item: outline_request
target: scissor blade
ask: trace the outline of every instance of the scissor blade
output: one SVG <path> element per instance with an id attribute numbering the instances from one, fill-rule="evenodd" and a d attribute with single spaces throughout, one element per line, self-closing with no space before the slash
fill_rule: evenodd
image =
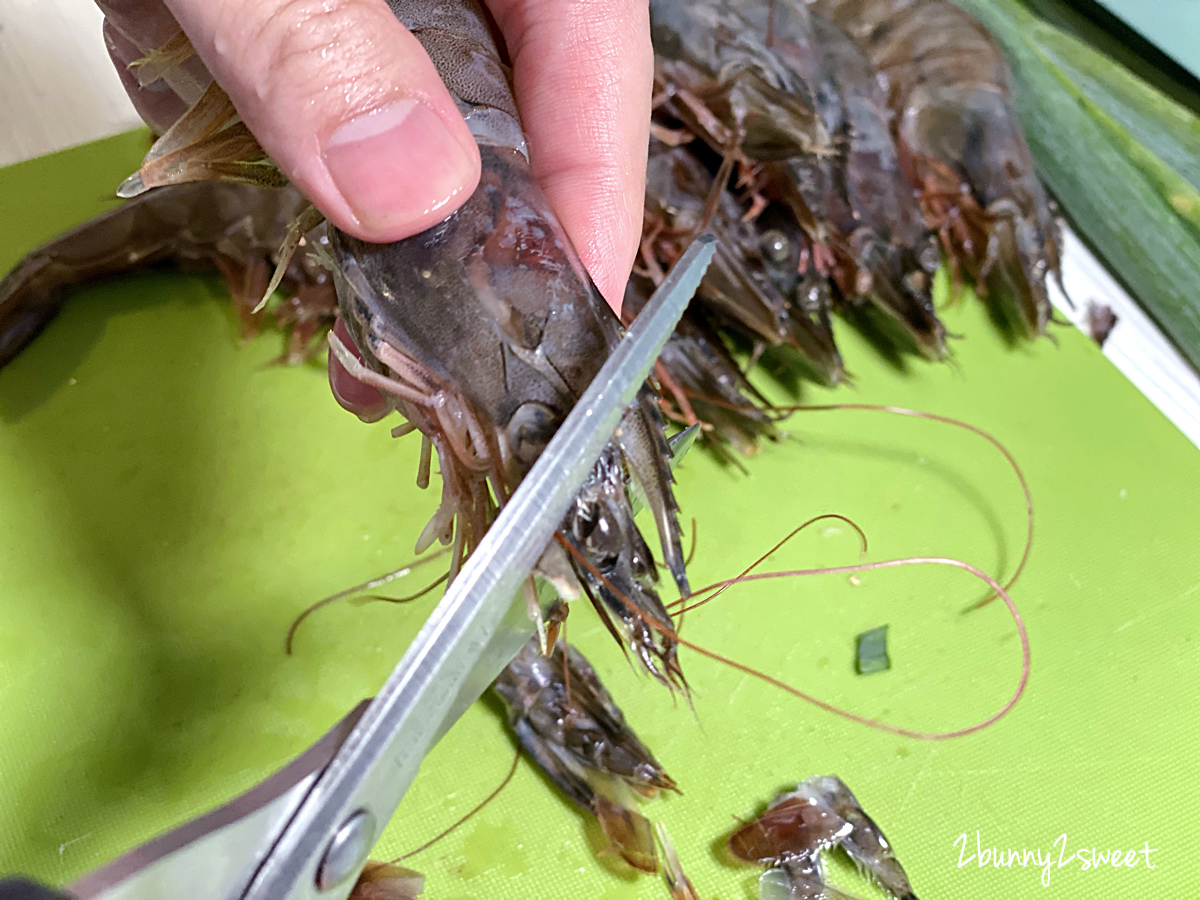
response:
<path id="1" fill-rule="evenodd" d="M 334 900 L 347 897 L 353 878 L 319 889 L 322 857 L 334 836 L 353 816 L 370 832 L 364 843 L 369 848 L 398 805 L 450 710 L 465 699 L 461 690 L 469 678 L 478 685 L 475 696 L 486 686 L 471 675 L 511 605 L 520 585 L 537 562 L 627 406 L 640 387 L 698 285 L 715 249 L 712 237 L 698 238 L 668 275 L 478 545 L 332 763 L 288 825 L 244 895 L 247 900 L 315 899 Z"/>

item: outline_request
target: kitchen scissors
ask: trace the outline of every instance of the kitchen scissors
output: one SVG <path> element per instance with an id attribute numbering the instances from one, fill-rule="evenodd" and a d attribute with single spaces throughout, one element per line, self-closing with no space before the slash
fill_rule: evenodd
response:
<path id="1" fill-rule="evenodd" d="M 714 238 L 705 234 L 694 241 L 662 283 L 475 549 L 377 695 L 359 704 L 298 758 L 232 801 L 139 846 L 76 881 L 62 893 L 23 879 L 0 880 L 1 900 L 346 900 L 377 838 L 410 785 L 425 754 L 512 659 L 534 632 L 518 590 L 537 562 L 628 405 L 644 381 L 696 289 L 714 253 Z"/>

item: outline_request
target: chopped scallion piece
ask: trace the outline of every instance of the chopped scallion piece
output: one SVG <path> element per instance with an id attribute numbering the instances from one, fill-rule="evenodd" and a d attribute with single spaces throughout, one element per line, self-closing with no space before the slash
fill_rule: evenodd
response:
<path id="1" fill-rule="evenodd" d="M 855 666 L 858 674 L 868 674 L 886 670 L 890 668 L 890 661 L 887 650 L 887 636 L 888 626 L 884 625 L 862 633 L 857 636 L 856 662 Z"/>

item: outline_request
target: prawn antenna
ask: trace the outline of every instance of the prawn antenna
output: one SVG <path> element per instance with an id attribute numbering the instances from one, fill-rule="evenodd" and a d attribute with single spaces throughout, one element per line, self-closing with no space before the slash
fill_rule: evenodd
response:
<path id="1" fill-rule="evenodd" d="M 415 593 L 401 597 L 395 597 L 374 594 L 351 598 L 351 602 L 357 605 L 373 602 L 380 602 L 396 604 L 401 604 L 411 602 L 421 598 L 448 581 L 450 572 L 446 572 Z"/>
<path id="2" fill-rule="evenodd" d="M 860 403 L 836 403 L 838 404 L 772 406 L 769 411 L 778 415 L 778 421 L 782 421 L 796 413 L 842 411 L 856 411 L 875 412 L 928 420 L 964 430 L 984 439 L 1001 454 L 1017 478 L 1025 501 L 1026 511 L 1026 533 L 1024 546 L 1016 568 L 1003 586 L 1004 591 L 1010 591 L 1016 583 L 1027 565 L 1033 545 L 1035 518 L 1033 497 L 1026 476 L 1011 451 L 997 438 L 985 429 L 965 421 L 942 415 L 898 406 Z M 738 412 L 758 411 L 757 407 L 704 398 L 692 393 L 692 397 Z M 982 600 L 962 610 L 963 614 L 972 612 L 988 605 L 1001 595 L 993 591 Z"/>
<path id="3" fill-rule="evenodd" d="M 416 559 L 390 572 L 345 589 L 314 602 L 297 615 L 290 625 L 285 638 L 284 646 L 286 655 L 292 655 L 294 638 L 299 627 L 309 616 L 328 605 L 366 591 L 375 590 L 397 579 L 407 576 L 416 568 L 447 554 L 450 548 L 442 548 L 433 553 Z M 423 596 L 447 578 L 448 573 L 415 594 L 402 598 L 374 596 L 369 599 L 398 603 L 408 602 Z"/>
<path id="4" fill-rule="evenodd" d="M 801 532 L 818 522 L 831 519 L 839 520 L 849 525 L 857 534 L 860 540 L 860 557 L 865 559 L 868 548 L 867 538 L 863 530 L 850 518 L 837 513 L 828 513 L 813 517 L 795 528 L 742 572 L 738 578 L 746 576 Z M 715 583 L 699 589 L 667 605 L 668 611 L 677 606 L 683 607 L 670 614 L 680 618 L 683 614 L 707 603 L 736 583 L 737 579 Z M 711 591 L 711 595 L 685 606 L 683 604 Z"/>
<path id="5" fill-rule="evenodd" d="M 430 848 L 448 836 L 463 825 L 495 799 L 509 784 L 516 773 L 521 757 L 521 751 L 519 747 L 514 753 L 511 765 L 500 784 L 495 788 L 481 801 L 474 807 L 451 825 L 426 842 L 414 849 L 392 859 L 386 864 L 394 865 L 410 858 Z"/>
<path id="6" fill-rule="evenodd" d="M 630 612 L 651 628 L 699 654 L 766 683 L 834 715 L 874 729 L 919 740 L 937 741 L 963 737 L 989 727 L 1009 713 L 1024 695 L 1031 672 L 1031 653 L 1027 630 L 1022 616 L 1006 590 L 990 576 L 970 564 L 960 560 L 940 557 L 915 557 L 869 562 L 843 566 L 760 573 L 746 573 L 732 579 L 710 585 L 708 589 L 766 579 L 855 573 L 917 565 L 935 565 L 961 569 L 987 584 L 1004 603 L 1016 626 L 1021 647 L 1021 666 L 1017 685 L 1012 694 L 998 710 L 983 720 L 965 727 L 946 731 L 919 731 L 871 718 L 837 706 L 799 689 L 774 676 L 680 637 L 676 630 L 654 621 L 644 614 L 626 597 L 588 560 L 564 539 L 556 539 L 596 578 L 625 603 Z"/>

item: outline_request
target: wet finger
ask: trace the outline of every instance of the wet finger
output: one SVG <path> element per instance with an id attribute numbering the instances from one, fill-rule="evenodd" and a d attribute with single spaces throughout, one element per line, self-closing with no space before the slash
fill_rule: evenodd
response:
<path id="1" fill-rule="evenodd" d="M 96 0 L 96 4 L 104 14 L 106 23 L 119 32 L 144 53 L 161 46 L 180 31 L 180 26 L 161 0 Z"/>
<path id="2" fill-rule="evenodd" d="M 468 197 L 478 181 L 480 164 L 477 147 L 458 110 L 418 41 L 403 27 L 382 0 L 169 0 L 168 5 L 210 70 L 229 95 L 243 120 L 277 164 L 336 226 L 366 241 L 392 241 L 417 233 L 443 219 Z"/>
<path id="3" fill-rule="evenodd" d="M 198 99 L 211 82 L 212 77 L 200 59 L 193 57 L 164 71 L 161 78 L 147 84 L 140 84 L 137 72 L 129 68 L 131 64 L 164 45 L 180 32 L 180 26 L 160 0 L 97 0 L 97 4 L 105 15 L 104 35 L 112 58 L 128 94 L 145 121 L 160 132 L 182 113 L 161 96 L 165 87 L 181 98 L 185 110 Z M 139 88 L 152 91 L 145 96 Z"/>
<path id="4" fill-rule="evenodd" d="M 188 104 L 163 80 L 159 79 L 145 86 L 139 84 L 137 76 L 129 64 L 143 56 L 144 52 L 126 36 L 106 21 L 103 29 L 106 46 L 126 92 L 142 120 L 158 134 L 162 134 L 188 109 Z"/>
<path id="5" fill-rule="evenodd" d="M 641 233 L 653 70 L 647 4 L 638 0 L 487 0 L 512 55 L 516 93 L 526 130 L 534 172 L 594 281 L 611 306 L 618 311 Z"/>

